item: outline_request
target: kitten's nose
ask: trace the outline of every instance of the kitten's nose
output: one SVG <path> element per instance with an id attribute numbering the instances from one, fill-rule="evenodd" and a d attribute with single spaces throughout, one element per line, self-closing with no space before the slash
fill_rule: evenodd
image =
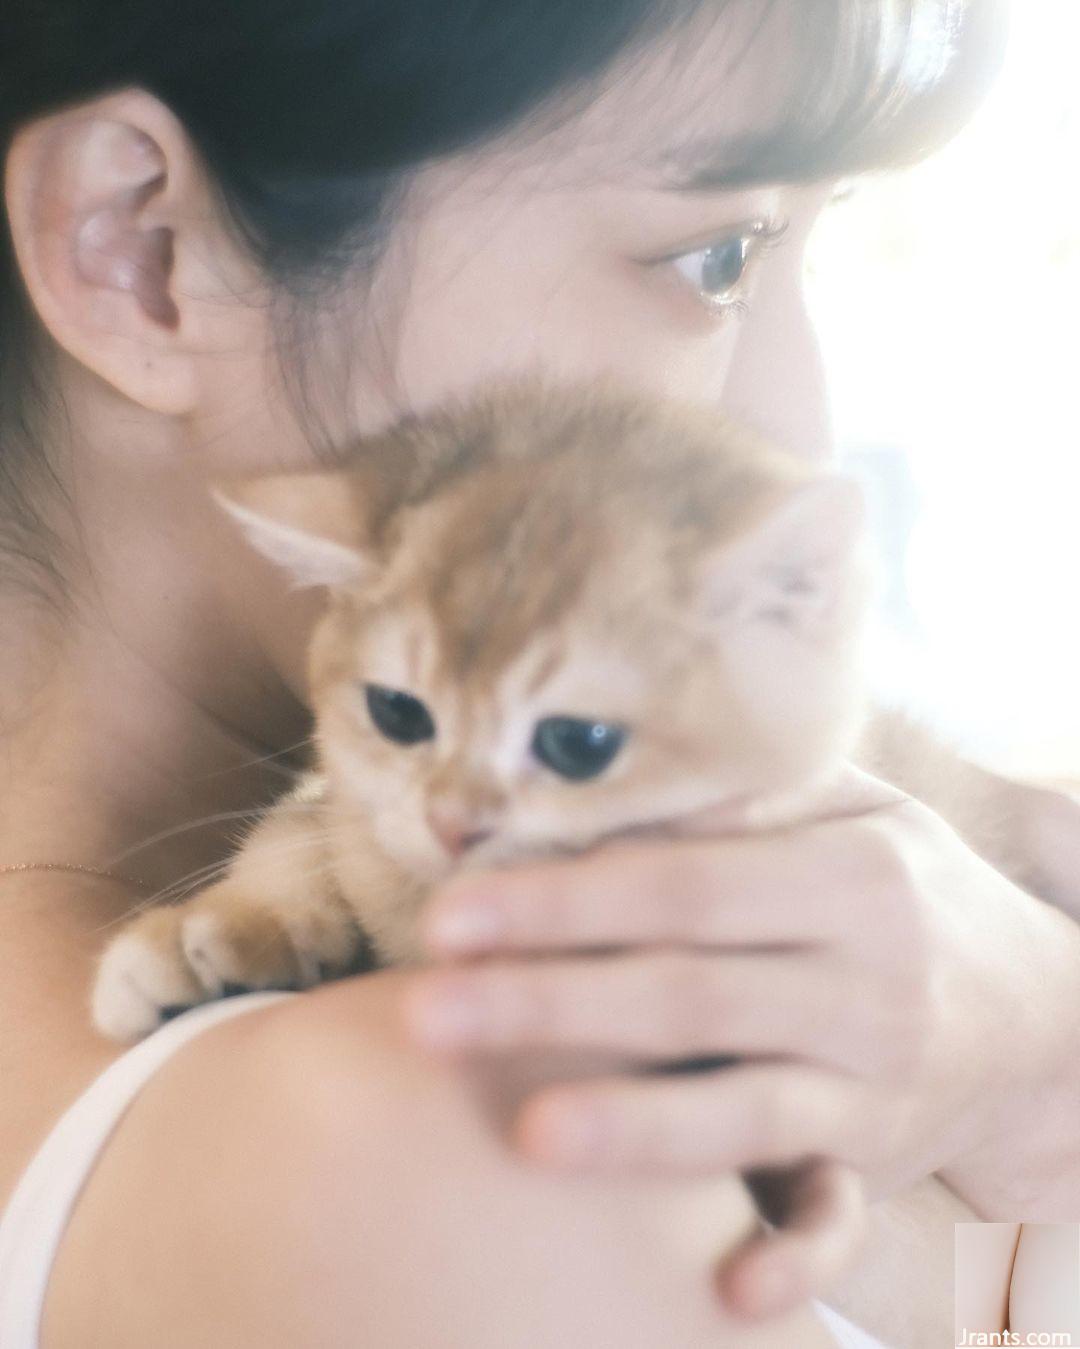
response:
<path id="1" fill-rule="evenodd" d="M 426 817 L 431 830 L 451 855 L 457 857 L 492 836 L 492 830 L 479 828 L 476 819 L 459 810 L 448 806 L 432 805 L 427 808 Z"/>

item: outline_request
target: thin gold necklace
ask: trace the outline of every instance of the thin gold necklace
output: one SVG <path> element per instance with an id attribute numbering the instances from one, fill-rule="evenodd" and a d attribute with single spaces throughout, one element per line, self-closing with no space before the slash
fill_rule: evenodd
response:
<path id="1" fill-rule="evenodd" d="M 133 878 L 83 865 L 49 862 L 47 863 L 20 863 L 0 867 L 0 874 L 37 870 L 54 870 L 86 873 L 138 887 L 148 894 L 152 891 L 152 887 Z"/>

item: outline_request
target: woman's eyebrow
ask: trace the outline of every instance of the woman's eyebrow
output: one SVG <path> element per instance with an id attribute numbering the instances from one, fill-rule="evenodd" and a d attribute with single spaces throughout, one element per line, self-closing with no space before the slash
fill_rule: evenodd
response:
<path id="1" fill-rule="evenodd" d="M 767 138 L 748 135 L 741 137 L 723 137 L 716 135 L 683 139 L 646 161 L 646 171 L 653 175 L 650 185 L 658 190 L 688 194 L 723 193 L 776 182 L 775 158 L 779 140 L 775 135 Z"/>

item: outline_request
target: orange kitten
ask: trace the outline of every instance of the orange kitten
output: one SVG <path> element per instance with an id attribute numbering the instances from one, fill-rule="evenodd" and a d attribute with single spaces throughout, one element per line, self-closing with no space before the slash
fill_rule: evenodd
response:
<path id="1" fill-rule="evenodd" d="M 599 839 L 727 801 L 741 806 L 749 828 L 790 820 L 854 749 L 865 724 L 858 649 L 870 585 L 862 535 L 862 498 L 854 483 L 791 458 L 704 409 L 642 397 L 610 380 L 568 387 L 530 376 L 510 380 L 359 443 L 347 468 L 230 483 L 218 496 L 258 549 L 288 571 L 295 586 L 326 586 L 329 603 L 312 636 L 308 665 L 317 765 L 253 828 L 221 880 L 182 904 L 154 908 L 132 921 L 103 953 L 92 1003 L 99 1030 L 124 1041 L 144 1035 L 174 1010 L 242 988 L 303 987 L 375 964 L 420 962 L 417 917 L 432 887 L 457 868 L 588 847 Z"/>

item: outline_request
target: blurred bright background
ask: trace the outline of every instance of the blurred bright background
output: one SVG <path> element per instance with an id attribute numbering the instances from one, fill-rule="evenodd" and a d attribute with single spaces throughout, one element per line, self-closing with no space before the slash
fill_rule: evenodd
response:
<path id="1" fill-rule="evenodd" d="M 1009 49 L 1001 75 L 975 119 L 944 151 L 912 171 L 866 180 L 826 215 L 812 248 L 809 285 L 832 382 L 835 420 L 845 466 L 863 478 L 872 500 L 885 568 L 885 586 L 870 653 L 879 697 L 911 706 L 973 758 L 1018 776 L 1080 778 L 1080 84 L 1080 0 L 1015 0 Z"/>

